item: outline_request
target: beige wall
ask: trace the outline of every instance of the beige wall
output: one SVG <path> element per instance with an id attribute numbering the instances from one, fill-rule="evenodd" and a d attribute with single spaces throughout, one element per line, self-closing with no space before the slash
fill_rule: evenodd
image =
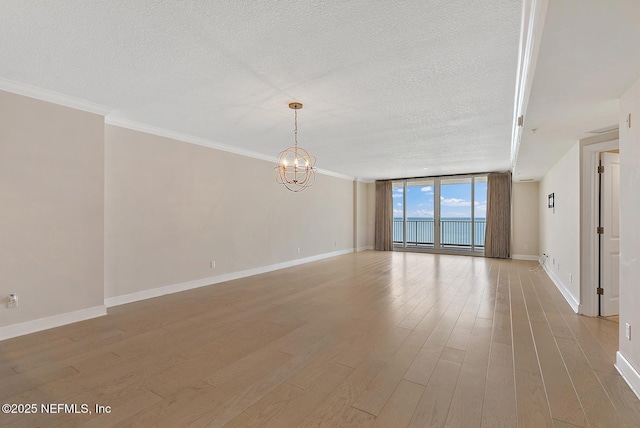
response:
<path id="1" fill-rule="evenodd" d="M 539 207 L 540 205 L 539 182 L 514 182 L 512 190 L 512 213 L 513 217 L 512 252 L 514 257 L 522 256 L 539 257 Z"/>
<path id="2" fill-rule="evenodd" d="M 8 337 L 103 314 L 104 299 L 189 282 L 313 258 L 373 245 L 373 185 L 318 174 L 316 186 L 296 195 L 275 184 L 272 163 L 113 126 L 105 126 L 103 116 L 0 91 L 0 273 L 0 298 L 4 300 L 12 291 L 19 295 L 19 307 L 11 310 L 0 304 L 0 337 Z M 210 268 L 210 262 L 215 260 L 216 268 Z"/>
<path id="3" fill-rule="evenodd" d="M 22 96 L 0 91 L 0 299 L 0 327 L 34 320 L 103 305 L 103 230 L 104 166 L 103 117 Z M 4 300 L 10 292 L 17 292 L 19 299 L 19 308 L 7 309 Z"/>
<path id="4" fill-rule="evenodd" d="M 366 246 L 372 248 L 374 247 L 375 243 L 375 182 L 371 183 L 368 183 L 366 187 L 367 197 L 367 222 L 368 226 L 366 236 Z"/>
<path id="5" fill-rule="evenodd" d="M 355 182 L 356 192 L 356 219 L 355 217 L 356 228 L 355 247 L 360 250 L 367 249 L 373 249 L 374 241 L 375 197 L 375 183 L 371 183 Z"/>
<path id="6" fill-rule="evenodd" d="M 569 150 L 547 173 L 539 185 L 539 224 L 540 229 L 539 252 L 548 254 L 547 265 L 556 282 L 560 284 L 561 291 L 568 291 L 575 303 L 580 303 L 580 145 L 577 141 Z M 547 198 L 550 193 L 555 193 L 555 209 L 548 208 Z"/>
<path id="7" fill-rule="evenodd" d="M 105 297 L 109 298 L 185 282 L 353 248 L 354 244 L 354 186 L 352 181 L 318 174 L 315 186 L 300 193 L 293 193 L 276 184 L 272 163 L 109 125 L 105 128 L 106 166 L 105 201 Z M 217 267 L 210 269 L 210 263 L 214 259 Z"/>
<path id="8" fill-rule="evenodd" d="M 639 373 L 640 370 L 640 219 L 640 80 L 621 98 L 620 109 L 620 173 L 621 229 L 620 252 L 621 256 L 620 271 L 620 352 Z M 631 325 L 631 340 L 626 339 L 624 330 L 626 322 Z M 631 114 L 631 128 L 627 123 L 627 114 Z M 636 377 L 636 388 L 640 388 L 640 378 Z"/>

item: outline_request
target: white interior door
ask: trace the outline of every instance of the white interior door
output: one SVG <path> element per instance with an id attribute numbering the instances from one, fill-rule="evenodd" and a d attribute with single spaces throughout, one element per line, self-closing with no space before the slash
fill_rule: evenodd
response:
<path id="1" fill-rule="evenodd" d="M 619 315 L 619 309 L 620 233 L 619 166 L 619 154 L 606 152 L 601 155 L 604 171 L 601 176 L 602 181 L 601 208 L 601 224 L 604 228 L 604 232 L 601 237 L 601 267 L 600 271 L 601 279 L 600 283 L 604 293 L 601 297 L 601 316 Z"/>

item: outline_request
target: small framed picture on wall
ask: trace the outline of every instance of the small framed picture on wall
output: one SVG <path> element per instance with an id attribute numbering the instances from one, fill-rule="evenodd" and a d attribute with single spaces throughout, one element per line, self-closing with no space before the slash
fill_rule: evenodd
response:
<path id="1" fill-rule="evenodd" d="M 548 208 L 554 208 L 555 204 L 555 200 L 554 193 L 552 193 L 548 195 Z"/>

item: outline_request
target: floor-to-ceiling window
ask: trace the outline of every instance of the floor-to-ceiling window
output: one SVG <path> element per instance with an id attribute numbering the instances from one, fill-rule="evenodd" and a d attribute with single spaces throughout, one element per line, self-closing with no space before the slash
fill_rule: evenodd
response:
<path id="1" fill-rule="evenodd" d="M 394 226 L 394 244 L 403 246 L 420 248 L 422 247 L 433 248 L 435 241 L 434 206 L 434 181 L 430 179 L 393 182 Z"/>
<path id="2" fill-rule="evenodd" d="M 438 177 L 419 179 L 401 180 L 393 182 L 394 225 L 393 232 L 394 247 L 405 249 L 420 249 L 452 252 L 465 251 L 482 252 L 484 247 L 487 179 L 485 174 L 459 177 Z"/>
<path id="3" fill-rule="evenodd" d="M 393 238 L 394 246 L 401 243 L 404 243 L 405 239 L 405 224 L 403 220 L 405 216 L 404 204 L 404 199 L 405 181 L 400 182 L 392 182 L 393 222 Z"/>
<path id="4" fill-rule="evenodd" d="M 484 250 L 485 235 L 486 227 L 486 217 L 487 195 L 487 176 L 480 176 L 478 177 L 474 177 L 474 214 L 473 218 L 474 226 L 474 242 L 475 248 L 480 248 Z"/>

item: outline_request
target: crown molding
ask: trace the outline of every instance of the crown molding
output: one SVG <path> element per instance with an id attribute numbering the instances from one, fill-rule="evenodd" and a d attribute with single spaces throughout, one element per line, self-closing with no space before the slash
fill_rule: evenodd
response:
<path id="1" fill-rule="evenodd" d="M 514 106 L 511 139 L 511 171 L 516 168 L 524 124 L 526 120 L 526 112 L 534 78 L 538 54 L 541 42 L 547 10 L 549 0 L 532 0 L 525 3 L 522 12 L 518 61 L 514 100 Z"/>
<path id="2" fill-rule="evenodd" d="M 105 117 L 105 124 L 116 126 L 171 139 L 179 141 L 202 146 L 249 157 L 276 163 L 276 157 L 263 154 L 231 146 L 216 142 L 203 138 L 180 132 L 174 131 L 127 119 L 109 115 Z"/>
<path id="3" fill-rule="evenodd" d="M 356 181 L 356 177 L 351 176 L 342 174 L 327 170 L 319 168 L 316 168 L 317 172 L 318 173 L 324 175 L 333 177 L 347 180 L 352 181 Z"/>
<path id="4" fill-rule="evenodd" d="M 109 115 L 105 117 L 105 124 L 107 124 L 167 138 L 232 153 L 274 163 L 278 162 L 276 157 L 220 143 L 203 138 L 180 132 L 170 130 L 139 122 L 119 117 Z M 356 181 L 355 177 L 342 174 L 319 168 L 316 170 L 320 174 L 352 181 Z"/>
<path id="5" fill-rule="evenodd" d="M 45 89 L 30 85 L 2 78 L 0 78 L 0 90 L 52 103 L 79 110 L 104 116 L 113 110 L 106 106 L 98 104 Z"/>
<path id="6" fill-rule="evenodd" d="M 0 77 L 0 90 L 88 112 L 104 116 L 104 122 L 107 124 L 185 142 L 270 162 L 276 163 L 276 157 L 216 142 L 203 138 L 180 132 L 170 130 L 116 116 L 111 113 L 114 109 L 109 107 L 34 86 L 6 79 Z M 347 180 L 369 182 L 350 176 L 319 168 L 316 170 L 320 174 Z"/>

